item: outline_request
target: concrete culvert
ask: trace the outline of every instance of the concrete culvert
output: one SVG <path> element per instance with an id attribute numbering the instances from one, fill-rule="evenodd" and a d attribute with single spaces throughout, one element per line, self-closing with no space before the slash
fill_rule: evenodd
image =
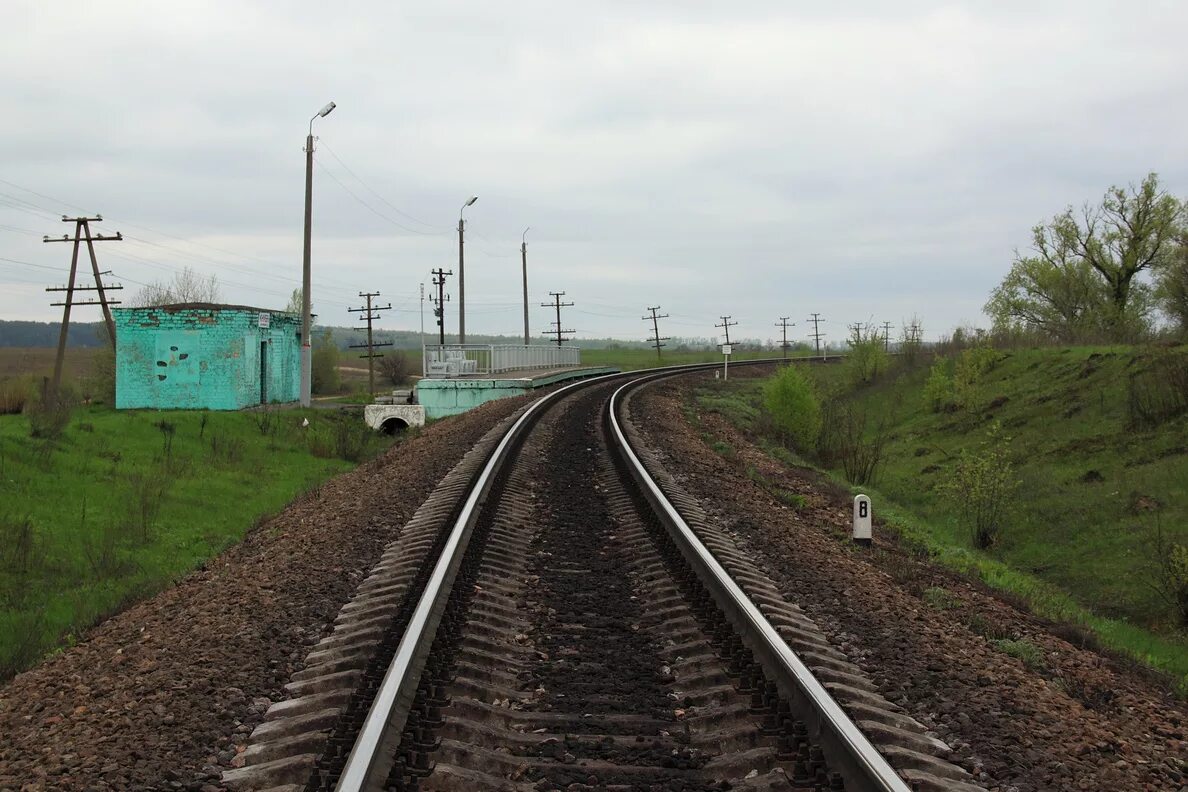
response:
<path id="1" fill-rule="evenodd" d="M 394 435 L 402 432 L 408 428 L 407 422 L 400 418 L 392 417 L 384 421 L 381 425 L 380 430 L 387 435 Z"/>

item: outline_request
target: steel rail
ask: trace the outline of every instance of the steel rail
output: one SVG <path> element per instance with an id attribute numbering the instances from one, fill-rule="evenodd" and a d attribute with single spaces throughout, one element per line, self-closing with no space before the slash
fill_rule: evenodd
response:
<path id="1" fill-rule="evenodd" d="M 639 382 L 660 375 L 664 376 L 714 368 L 721 364 L 715 363 L 651 368 L 640 378 L 641 372 L 619 373 L 596 376 L 565 386 L 532 403 L 503 436 L 470 489 L 407 626 L 357 736 L 335 788 L 336 792 L 371 792 L 382 788 L 393 766 L 403 730 L 439 623 L 475 524 L 501 469 L 544 411 L 574 390 L 611 379 L 635 376 Z M 736 365 L 771 364 L 782 359 L 741 360 Z"/>
<path id="2" fill-rule="evenodd" d="M 831 767 L 842 772 L 848 790 L 855 792 L 911 792 L 910 788 L 866 737 L 697 536 L 652 478 L 632 448 L 619 421 L 618 411 L 622 394 L 647 381 L 673 375 L 661 372 L 624 384 L 614 392 L 608 405 L 608 418 L 614 442 L 629 471 L 684 556 L 760 662 L 761 667 L 771 675 L 800 718 L 816 736 Z"/>

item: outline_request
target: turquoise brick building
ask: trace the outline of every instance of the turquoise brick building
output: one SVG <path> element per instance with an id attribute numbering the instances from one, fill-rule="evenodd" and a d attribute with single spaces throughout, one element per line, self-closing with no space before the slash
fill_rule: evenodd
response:
<path id="1" fill-rule="evenodd" d="M 177 304 L 151 307 L 112 310 L 116 331 L 116 409 L 146 408 L 234 410 L 263 403 L 293 402 L 299 400 L 301 316 L 246 306 L 203 304 Z"/>

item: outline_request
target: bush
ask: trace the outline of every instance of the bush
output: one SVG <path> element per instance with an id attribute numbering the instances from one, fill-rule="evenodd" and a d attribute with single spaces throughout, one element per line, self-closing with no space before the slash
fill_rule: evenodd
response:
<path id="1" fill-rule="evenodd" d="M 1188 547 L 1171 540 L 1164 531 L 1161 523 L 1157 522 L 1152 538 L 1151 547 L 1155 564 L 1155 572 L 1154 581 L 1150 584 L 1163 599 L 1170 605 L 1181 627 L 1188 628 Z"/>
<path id="2" fill-rule="evenodd" d="M 855 485 L 873 484 L 883 461 L 883 454 L 887 438 L 886 423 L 880 423 L 872 437 L 868 438 L 866 413 L 856 408 L 853 403 L 830 400 L 823 411 L 822 429 L 816 447 L 818 458 L 825 467 L 841 467 L 847 479 Z"/>
<path id="3" fill-rule="evenodd" d="M 49 395 L 26 405 L 25 412 L 30 424 L 30 435 L 34 438 L 53 440 L 59 438 L 71 419 L 72 408 L 68 396 L 63 393 L 56 395 Z"/>
<path id="4" fill-rule="evenodd" d="M 1165 352 L 1156 355 L 1148 368 L 1130 376 L 1128 384 L 1128 408 L 1130 425 L 1136 428 L 1150 429 L 1188 412 L 1188 354 Z"/>
<path id="5" fill-rule="evenodd" d="M 34 392 L 31 380 L 25 376 L 21 378 L 12 378 L 0 381 L 0 415 L 11 414 L 20 414 L 31 401 Z"/>
<path id="6" fill-rule="evenodd" d="M 821 408 L 811 384 L 799 366 L 793 364 L 782 367 L 763 387 L 763 406 L 773 422 L 783 435 L 786 443 L 790 438 L 798 449 L 807 450 L 813 446 L 821 429 Z"/>
<path id="7" fill-rule="evenodd" d="M 923 390 L 923 396 L 930 409 L 934 412 L 939 412 L 950 409 L 955 403 L 953 378 L 947 373 L 948 363 L 944 359 L 938 359 L 933 364 Z"/>
<path id="8" fill-rule="evenodd" d="M 986 374 L 990 371 L 1004 358 L 1003 354 L 987 346 L 978 346 L 964 349 L 956 360 L 954 368 L 953 386 L 954 402 L 963 409 L 972 410 L 979 406 L 978 387 Z"/>
<path id="9" fill-rule="evenodd" d="M 399 386 L 407 383 L 414 369 L 414 364 L 407 353 L 400 351 L 386 353 L 380 360 L 380 368 L 383 375 L 392 385 Z"/>
<path id="10" fill-rule="evenodd" d="M 1020 482 L 1014 476 L 1014 468 L 1007 454 L 1010 438 L 1001 436 L 1001 426 L 996 421 L 987 434 L 987 438 L 977 450 L 963 449 L 950 479 L 941 485 L 941 492 L 953 502 L 962 520 L 970 530 L 972 545 L 978 549 L 987 549 L 996 542 L 1008 519 L 1014 505 L 1014 496 Z"/>
<path id="11" fill-rule="evenodd" d="M 854 388 L 875 382 L 888 368 L 890 359 L 886 352 L 883 339 L 875 333 L 864 339 L 850 341 L 850 350 L 843 365 L 846 372 L 846 379 Z"/>
<path id="12" fill-rule="evenodd" d="M 312 391 L 321 394 L 330 394 L 337 393 L 341 387 L 340 373 L 338 369 L 340 353 L 338 348 L 334 342 L 331 331 L 327 329 L 314 339 L 312 353 Z"/>

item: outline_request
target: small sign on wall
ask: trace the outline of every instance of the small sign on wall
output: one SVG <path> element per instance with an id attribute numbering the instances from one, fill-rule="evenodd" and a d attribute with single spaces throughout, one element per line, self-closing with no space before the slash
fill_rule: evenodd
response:
<path id="1" fill-rule="evenodd" d="M 872 519 L 870 498 L 863 494 L 859 494 L 854 498 L 853 517 L 853 542 L 864 545 L 870 545 L 872 541 Z"/>
<path id="2" fill-rule="evenodd" d="M 260 312 L 258 315 L 258 327 L 261 329 L 270 329 L 270 320 L 271 316 L 270 313 L 264 312 Z"/>

